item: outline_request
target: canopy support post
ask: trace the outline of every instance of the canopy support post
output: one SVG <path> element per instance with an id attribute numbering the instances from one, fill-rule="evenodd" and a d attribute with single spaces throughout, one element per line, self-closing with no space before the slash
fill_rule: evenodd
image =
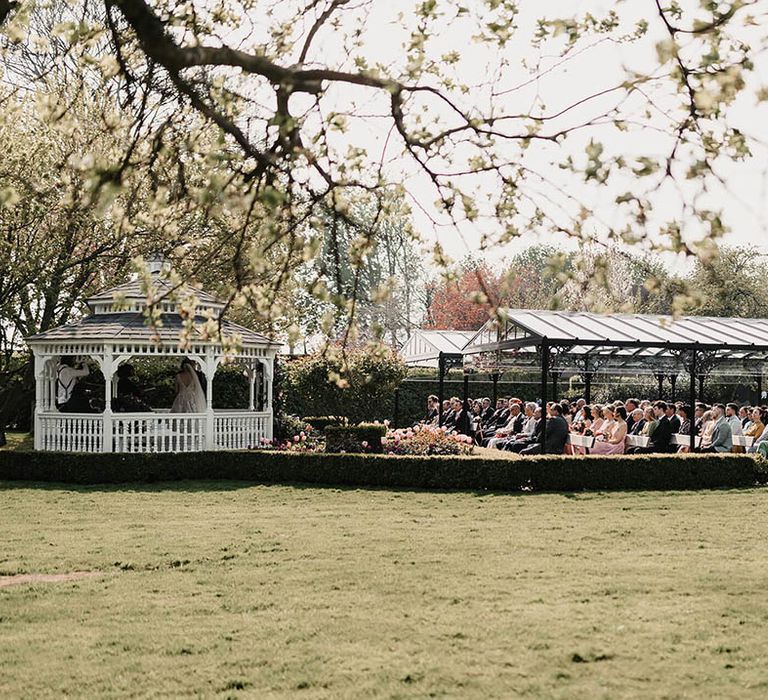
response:
<path id="1" fill-rule="evenodd" d="M 670 374 L 669 379 L 671 387 L 671 402 L 675 404 L 676 398 L 676 388 L 677 374 Z"/>
<path id="2" fill-rule="evenodd" d="M 657 373 L 656 376 L 658 383 L 658 400 L 663 400 L 663 391 L 664 373 Z"/>
<path id="3" fill-rule="evenodd" d="M 584 398 L 586 404 L 591 404 L 591 393 L 592 373 L 589 367 L 589 355 L 585 355 L 584 360 Z"/>
<path id="4" fill-rule="evenodd" d="M 495 372 L 491 374 L 492 384 L 492 405 L 495 411 L 496 404 L 498 397 L 498 389 L 499 373 Z"/>
<path id="5" fill-rule="evenodd" d="M 438 426 L 441 426 L 443 422 L 443 412 L 444 390 L 445 359 L 444 354 L 441 350 L 438 355 Z"/>
<path id="6" fill-rule="evenodd" d="M 544 339 L 541 344 L 541 402 L 541 433 L 540 437 L 541 449 L 541 454 L 545 454 L 546 427 L 547 419 L 547 401 L 548 379 L 548 372 L 550 360 L 550 350 L 548 341 Z"/>
<path id="7" fill-rule="evenodd" d="M 695 451 L 695 420 L 696 388 L 696 368 L 697 352 L 694 348 L 691 352 L 690 373 L 690 394 L 689 399 L 691 414 L 689 417 L 690 429 L 689 427 L 690 439 L 689 449 L 691 453 Z"/>
<path id="8" fill-rule="evenodd" d="M 757 399 L 755 403 L 756 406 L 760 406 L 762 399 L 762 366 L 760 371 L 757 375 L 756 380 L 757 378 Z"/>

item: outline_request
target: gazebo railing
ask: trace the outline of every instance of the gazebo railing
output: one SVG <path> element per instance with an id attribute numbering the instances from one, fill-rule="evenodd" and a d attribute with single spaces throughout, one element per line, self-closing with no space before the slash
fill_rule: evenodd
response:
<path id="1" fill-rule="evenodd" d="M 206 413 L 194 414 L 143 413 L 116 413 L 112 415 L 113 433 L 113 451 L 121 453 L 126 452 L 151 452 L 155 453 L 200 451 L 205 449 Z"/>
<path id="2" fill-rule="evenodd" d="M 104 451 L 104 425 L 111 425 L 111 451 L 117 453 L 135 453 L 194 452 L 212 448 L 216 450 L 233 450 L 257 447 L 264 438 L 272 438 L 272 411 L 257 412 L 248 410 L 215 410 L 210 422 L 207 413 L 185 414 L 174 414 L 167 412 L 113 413 L 111 417 L 100 414 L 77 414 L 52 411 L 38 414 L 36 448 L 40 450 L 95 453 Z M 208 441 L 207 434 L 209 424 L 213 432 L 213 439 Z"/>
<path id="3" fill-rule="evenodd" d="M 258 447 L 263 438 L 272 438 L 272 417 L 270 412 L 215 411 L 215 449 L 221 450 L 245 449 Z"/>
<path id="4" fill-rule="evenodd" d="M 37 428 L 38 432 L 39 449 L 46 451 L 86 452 L 101 452 L 103 443 L 103 420 L 100 414 L 65 414 L 53 412 L 41 415 Z"/>

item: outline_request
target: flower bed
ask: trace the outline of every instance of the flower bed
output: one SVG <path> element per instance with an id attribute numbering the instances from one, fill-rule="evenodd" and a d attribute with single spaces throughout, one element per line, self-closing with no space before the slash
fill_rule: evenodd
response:
<path id="1" fill-rule="evenodd" d="M 411 428 L 388 430 L 386 436 L 382 438 L 383 451 L 388 454 L 403 455 L 468 455 L 473 453 L 473 441 L 471 437 L 448 430 L 444 427 L 422 426 L 417 425 Z"/>

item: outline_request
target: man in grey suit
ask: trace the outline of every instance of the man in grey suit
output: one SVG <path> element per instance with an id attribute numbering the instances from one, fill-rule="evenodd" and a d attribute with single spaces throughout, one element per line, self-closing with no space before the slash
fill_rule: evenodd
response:
<path id="1" fill-rule="evenodd" d="M 711 452 L 724 453 L 732 451 L 732 431 L 731 426 L 725 417 L 725 406 L 719 404 L 713 407 L 715 424 L 712 436 L 712 442 L 710 447 L 703 450 L 705 452 Z"/>

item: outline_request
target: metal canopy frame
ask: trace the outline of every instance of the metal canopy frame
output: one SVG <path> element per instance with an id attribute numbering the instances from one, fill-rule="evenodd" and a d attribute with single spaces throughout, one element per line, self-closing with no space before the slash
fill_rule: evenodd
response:
<path id="1" fill-rule="evenodd" d="M 696 400 L 695 379 L 714 372 L 723 373 L 736 370 L 762 374 L 762 366 L 768 359 L 768 319 L 752 319 L 705 317 L 682 317 L 636 314 L 603 314 L 515 309 L 508 309 L 500 313 L 501 320 L 489 320 L 464 347 L 463 354 L 496 353 L 503 365 L 504 355 L 512 355 L 516 364 L 539 365 L 541 369 L 542 404 L 546 405 L 549 374 L 552 370 L 552 350 L 557 349 L 560 370 L 566 361 L 584 369 L 590 361 L 600 365 L 600 371 L 641 371 L 670 372 L 679 367 L 690 373 L 690 405 L 694 407 Z M 546 409 L 540 445 L 544 451 L 546 431 Z M 694 446 L 693 422 L 691 419 L 691 450 Z"/>

